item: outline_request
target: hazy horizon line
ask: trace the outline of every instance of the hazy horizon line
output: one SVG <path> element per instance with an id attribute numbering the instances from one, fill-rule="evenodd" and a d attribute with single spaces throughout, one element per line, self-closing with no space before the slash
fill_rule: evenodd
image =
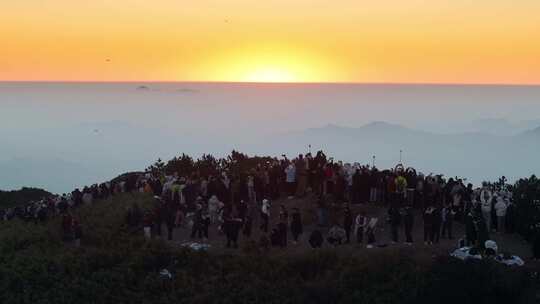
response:
<path id="1" fill-rule="evenodd" d="M 160 84 L 219 84 L 250 85 L 324 85 L 387 85 L 420 86 L 479 86 L 502 87 L 540 87 L 540 83 L 479 83 L 425 82 L 337 82 L 330 82 L 332 81 L 324 82 L 260 82 L 238 81 L 207 81 L 185 80 L 173 81 L 175 80 L 125 80 L 127 81 L 119 80 L 104 81 L 96 80 L 0 80 L 0 83 L 16 83 L 57 84 L 62 83 L 67 84 L 71 83 L 78 84 Z"/>

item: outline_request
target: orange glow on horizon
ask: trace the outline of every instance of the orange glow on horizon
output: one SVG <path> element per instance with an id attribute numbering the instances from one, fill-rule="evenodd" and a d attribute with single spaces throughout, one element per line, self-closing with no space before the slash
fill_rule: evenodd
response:
<path id="1" fill-rule="evenodd" d="M 268 2 L 241 0 L 220 1 L 206 0 L 184 2 L 165 0 L 150 3 L 142 0 L 89 1 L 48 0 L 44 1 L 21 0 L 6 2 L 0 12 L 0 42 L 0 81 L 226 81 L 235 82 L 350 82 L 540 84 L 540 38 L 540 0 L 522 0 L 518 5 L 510 0 L 496 0 L 488 2 L 461 0 L 450 1 L 386 0 L 371 2 L 352 0 L 329 1 L 325 0 L 279 0 Z"/>

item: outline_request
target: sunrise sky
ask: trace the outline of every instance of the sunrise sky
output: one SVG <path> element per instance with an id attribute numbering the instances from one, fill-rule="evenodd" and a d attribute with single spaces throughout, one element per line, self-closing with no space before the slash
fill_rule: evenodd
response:
<path id="1" fill-rule="evenodd" d="M 2 2 L 0 9 L 0 80 L 47 81 L 238 81 L 261 82 L 366 82 L 540 84 L 540 0 L 386 0 L 372 1 L 350 0 L 277 0 L 268 1 L 216 0 L 101 0 L 85 1 L 63 0 L 19 0 Z"/>

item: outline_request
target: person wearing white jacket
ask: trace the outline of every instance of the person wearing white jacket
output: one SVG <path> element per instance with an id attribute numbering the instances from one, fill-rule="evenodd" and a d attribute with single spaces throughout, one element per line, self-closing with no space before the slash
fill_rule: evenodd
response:
<path id="1" fill-rule="evenodd" d="M 369 220 L 366 216 L 366 215 L 365 211 L 361 211 L 357 216 L 355 219 L 354 227 L 354 231 L 356 235 L 358 244 L 362 244 L 363 242 L 364 231 L 367 226 Z"/>
<path id="2" fill-rule="evenodd" d="M 491 230 L 491 218 L 492 204 L 492 200 L 493 196 L 491 191 L 488 189 L 483 189 L 480 194 L 481 208 L 482 214 L 485 221 L 488 232 Z"/>
<path id="3" fill-rule="evenodd" d="M 502 197 L 498 197 L 497 202 L 494 207 L 495 207 L 495 210 L 497 218 L 497 232 L 501 233 L 504 232 L 505 228 L 505 219 L 507 207 L 506 203 Z"/>
<path id="4" fill-rule="evenodd" d="M 210 218 L 210 222 L 214 224 L 218 222 L 219 211 L 224 205 L 215 195 L 211 195 L 213 196 L 208 200 L 208 210 Z"/>
<path id="5" fill-rule="evenodd" d="M 270 209 L 271 205 L 268 199 L 263 199 L 262 204 L 261 211 L 261 215 L 262 223 L 260 227 L 261 230 L 265 233 L 269 232 L 268 231 L 269 222 L 270 216 Z"/>

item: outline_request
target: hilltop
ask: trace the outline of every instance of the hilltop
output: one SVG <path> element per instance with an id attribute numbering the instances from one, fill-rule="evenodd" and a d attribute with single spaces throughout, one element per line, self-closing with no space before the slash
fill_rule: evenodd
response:
<path id="1" fill-rule="evenodd" d="M 7 208 L 12 207 L 23 204 L 33 201 L 40 200 L 44 198 L 52 195 L 53 194 L 43 189 L 35 188 L 29 188 L 23 187 L 22 189 L 18 190 L 4 191 L 0 190 L 0 208 Z"/>
<path id="2" fill-rule="evenodd" d="M 354 303 L 358 302 L 399 303 L 435 302 L 440 303 L 495 303 L 500 302 L 529 303 L 532 289 L 525 272 L 486 262 L 463 262 L 445 257 L 416 256 L 405 250 L 365 251 L 360 255 L 355 251 L 325 249 L 321 251 L 295 252 L 285 255 L 283 251 L 268 255 L 250 251 L 246 248 L 237 254 L 225 252 L 196 252 L 171 246 L 161 239 L 145 241 L 140 231 L 127 229 L 124 220 L 126 209 L 136 202 L 144 210 L 152 207 L 153 199 L 150 195 L 126 193 L 76 209 L 75 214 L 83 220 L 84 235 L 81 249 L 63 244 L 60 232 L 60 218 L 38 225 L 17 221 L 0 223 L 0 277 L 4 278 L 0 287 L 3 303 L 106 303 L 111 302 L 128 303 L 235 303 L 239 302 L 262 303 Z M 167 269 L 171 276 L 159 274 L 162 269 Z"/>

